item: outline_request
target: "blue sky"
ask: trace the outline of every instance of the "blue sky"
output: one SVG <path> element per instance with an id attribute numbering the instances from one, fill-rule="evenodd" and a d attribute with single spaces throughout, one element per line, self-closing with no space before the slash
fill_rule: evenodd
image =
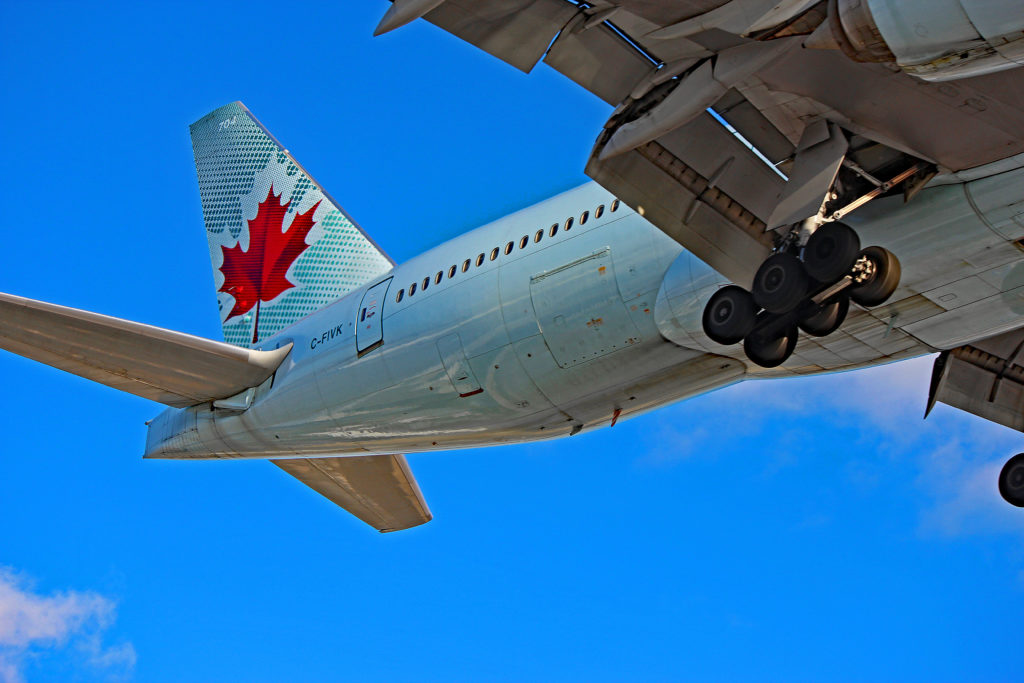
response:
<path id="1" fill-rule="evenodd" d="M 1020 615 L 1024 612 L 1024 517 L 998 500 L 994 472 L 1021 444 L 1020 435 L 941 405 L 922 422 L 930 359 L 828 377 L 740 385 L 589 434 L 544 444 L 409 457 L 436 520 L 410 532 L 380 536 L 264 462 L 142 462 L 143 424 L 160 406 L 1 352 L 3 436 L 0 459 L 0 681 L 332 681 L 1019 680 Z M 364 0 L 297 7 L 256 3 L 151 4 L 0 4 L 0 119 L 7 151 L 0 173 L 5 192 L 0 290 L 215 338 L 220 334 L 187 125 L 215 107 L 240 98 L 398 262 L 463 231 L 586 181 L 581 168 L 609 108 L 542 65 L 528 77 L 421 21 L 376 40 L 370 35 L 387 2 Z"/>

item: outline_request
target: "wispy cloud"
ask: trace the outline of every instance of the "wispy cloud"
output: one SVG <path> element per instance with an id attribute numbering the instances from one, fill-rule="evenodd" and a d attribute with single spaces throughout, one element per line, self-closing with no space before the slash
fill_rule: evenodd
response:
<path id="1" fill-rule="evenodd" d="M 24 679 L 24 669 L 28 661 L 46 651 L 70 649 L 79 662 L 113 679 L 126 677 L 133 671 L 136 658 L 134 648 L 127 642 L 112 646 L 103 645 L 104 632 L 112 625 L 116 615 L 116 604 L 111 600 L 95 592 L 61 591 L 48 596 L 34 592 L 31 582 L 10 568 L 0 566 L 0 683 L 21 683 Z"/>
<path id="2" fill-rule="evenodd" d="M 933 506 L 923 511 L 921 523 L 922 532 L 948 536 L 971 535 L 984 535 L 1009 532 L 1024 535 L 1024 520 L 1017 509 L 1005 503 L 998 492 L 997 479 L 1004 460 L 991 458 L 1000 453 L 977 453 L 978 448 L 987 449 L 987 445 L 1000 440 L 989 438 L 985 429 L 967 430 L 966 439 L 961 433 L 923 456 L 918 485 L 935 499 Z"/>
<path id="3" fill-rule="evenodd" d="M 921 532 L 948 536 L 1024 532 L 1024 519 L 998 496 L 996 481 L 1002 462 L 1020 446 L 1020 435 L 1003 427 L 959 411 L 942 407 L 925 423 L 923 418 L 934 355 L 883 366 L 824 376 L 745 382 L 714 394 L 697 404 L 686 404 L 664 413 L 656 441 L 638 461 L 641 466 L 672 466 L 698 453 L 715 452 L 723 431 L 755 441 L 769 430 L 798 429 L 790 416 L 814 415 L 833 425 L 857 424 L 869 449 L 882 455 L 848 463 L 849 484 L 861 488 L 871 488 L 884 478 L 886 468 L 909 458 L 918 471 L 916 486 L 930 502 L 921 509 Z M 777 452 L 766 462 L 767 474 L 774 474 L 790 464 Z M 804 449 L 794 446 L 789 455 L 798 454 Z M 791 437 L 784 434 L 771 438 L 784 441 Z M 682 423 L 693 425 L 688 430 L 678 427 Z M 806 434 L 796 434 L 793 439 L 806 438 Z"/>

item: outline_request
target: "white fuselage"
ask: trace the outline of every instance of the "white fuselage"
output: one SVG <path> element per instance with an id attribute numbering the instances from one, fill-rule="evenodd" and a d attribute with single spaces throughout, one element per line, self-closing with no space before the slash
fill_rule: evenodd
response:
<path id="1" fill-rule="evenodd" d="M 146 456 L 195 458 L 402 453 L 513 443 L 573 434 L 751 377 L 802 374 L 875 364 L 953 346 L 1021 325 L 1024 255 L 1013 241 L 1024 236 L 1020 215 L 1024 171 L 1018 170 L 978 180 L 930 188 L 905 207 L 899 197 L 878 200 L 850 217 L 865 244 L 882 244 L 898 255 L 903 264 L 903 281 L 891 304 L 857 314 L 833 340 L 802 340 L 794 360 L 770 372 L 746 363 L 741 348 L 717 346 L 700 332 L 700 311 L 709 293 L 724 280 L 624 204 L 612 212 L 614 198 L 597 184 L 588 184 L 460 236 L 417 257 L 257 346 L 267 350 L 293 342 L 293 351 L 246 410 L 205 406 L 166 411 L 151 423 Z"/>

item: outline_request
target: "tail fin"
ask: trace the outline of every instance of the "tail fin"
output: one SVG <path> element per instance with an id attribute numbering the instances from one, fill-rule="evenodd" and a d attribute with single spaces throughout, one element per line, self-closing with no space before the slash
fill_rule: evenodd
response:
<path id="1" fill-rule="evenodd" d="M 239 101 L 213 111 L 190 126 L 201 197 L 225 341 L 246 347 L 279 331 L 387 271 L 395 264 L 355 223 Z"/>

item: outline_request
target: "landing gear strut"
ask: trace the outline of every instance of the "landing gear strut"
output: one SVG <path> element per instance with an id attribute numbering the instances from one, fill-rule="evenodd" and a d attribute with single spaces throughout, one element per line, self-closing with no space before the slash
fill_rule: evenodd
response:
<path id="1" fill-rule="evenodd" d="M 998 483 L 1000 493 L 1005 500 L 1016 507 L 1024 507 L 1024 453 L 1013 456 L 1007 461 L 1000 472 Z"/>
<path id="2" fill-rule="evenodd" d="M 890 298 L 899 283 L 901 271 L 898 259 L 885 248 L 874 246 L 862 250 L 857 233 L 845 224 L 833 222 L 820 226 L 810 237 L 798 256 L 792 243 L 768 257 L 756 272 L 751 292 L 733 284 L 718 290 L 709 300 L 703 315 L 703 328 L 708 337 L 721 344 L 729 345 L 744 341 L 744 352 L 751 361 L 765 368 L 778 367 L 790 357 L 796 345 L 799 329 L 812 336 L 824 337 L 836 331 L 844 322 L 851 300 L 865 307 L 877 306 Z"/>

